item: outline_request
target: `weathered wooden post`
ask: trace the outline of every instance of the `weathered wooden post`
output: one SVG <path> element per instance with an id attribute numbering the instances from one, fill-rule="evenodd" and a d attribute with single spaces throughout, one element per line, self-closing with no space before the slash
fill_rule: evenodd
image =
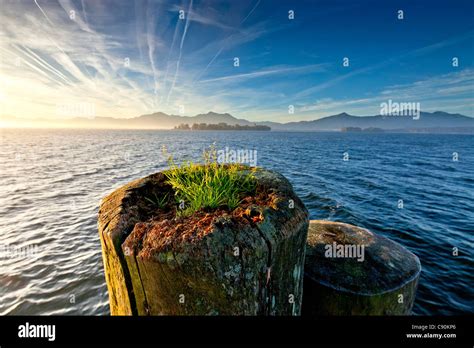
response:
<path id="1" fill-rule="evenodd" d="M 280 174 L 265 170 L 258 170 L 255 174 L 258 187 L 268 196 L 268 204 L 247 206 L 242 211 L 242 219 L 237 219 L 229 212 L 216 217 L 209 215 L 209 223 L 204 227 L 197 224 L 193 233 L 178 233 L 171 235 L 159 232 L 164 224 L 179 224 L 180 220 L 170 219 L 166 216 L 151 218 L 150 207 L 145 197 L 169 195 L 170 189 L 162 173 L 154 174 L 121 187 L 103 199 L 100 207 L 98 224 L 112 315 L 300 315 L 302 299 L 304 256 L 308 225 L 308 213 L 302 202 L 295 194 L 290 183 Z"/>
<path id="2" fill-rule="evenodd" d="M 414 301 L 421 268 L 418 257 L 399 244 L 384 237 L 375 234 L 365 229 L 344 223 L 316 220 L 312 220 L 309 227 L 305 261 L 304 294 L 302 315 L 410 315 Z"/>

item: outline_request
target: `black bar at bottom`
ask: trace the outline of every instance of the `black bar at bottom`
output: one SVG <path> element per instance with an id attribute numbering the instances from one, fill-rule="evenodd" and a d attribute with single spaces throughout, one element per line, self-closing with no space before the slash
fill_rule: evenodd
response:
<path id="1" fill-rule="evenodd" d="M 275 343 L 292 344 L 392 344 L 431 345 L 438 344 L 461 345 L 472 345 L 474 341 L 474 334 L 473 316 L 422 317 L 418 316 L 402 317 L 320 317 L 314 318 L 288 317 L 87 317 L 5 316 L 0 318 L 0 346 L 4 348 L 13 345 L 39 345 L 43 346 L 63 344 L 133 344 L 132 346 L 143 344 L 221 344 L 237 343 L 270 344 Z M 19 335 L 41 335 L 48 337 L 19 337 Z M 52 328 L 42 325 L 54 325 L 54 340 L 52 340 Z"/>

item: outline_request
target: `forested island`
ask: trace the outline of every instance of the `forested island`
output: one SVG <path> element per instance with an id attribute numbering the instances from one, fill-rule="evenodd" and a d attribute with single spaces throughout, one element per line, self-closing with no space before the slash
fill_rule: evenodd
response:
<path id="1" fill-rule="evenodd" d="M 191 126 L 184 123 L 174 127 L 175 130 L 222 130 L 257 131 L 269 131 L 272 129 L 268 126 L 262 125 L 239 125 L 237 124 L 233 125 L 229 125 L 226 123 L 211 124 L 203 123 L 195 123 Z"/>

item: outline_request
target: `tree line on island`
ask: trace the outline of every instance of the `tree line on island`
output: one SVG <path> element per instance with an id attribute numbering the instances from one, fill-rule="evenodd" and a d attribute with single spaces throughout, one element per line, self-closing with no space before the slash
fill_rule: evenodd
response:
<path id="1" fill-rule="evenodd" d="M 339 130 L 342 132 L 358 132 L 377 133 L 381 133 L 385 132 L 385 130 L 380 128 L 374 127 L 363 128 L 359 127 L 344 127 Z"/>
<path id="2" fill-rule="evenodd" d="M 270 131 L 271 127 L 263 125 L 240 125 L 236 124 L 234 125 L 230 125 L 226 123 L 211 124 L 203 123 L 195 123 L 191 125 L 183 123 L 173 128 L 176 130 L 242 130 L 247 131 L 245 130 L 260 131 Z"/>

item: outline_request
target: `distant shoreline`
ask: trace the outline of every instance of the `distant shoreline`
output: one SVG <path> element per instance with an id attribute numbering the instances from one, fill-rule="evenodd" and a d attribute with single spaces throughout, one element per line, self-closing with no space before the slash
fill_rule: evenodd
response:
<path id="1" fill-rule="evenodd" d="M 160 129 L 165 130 L 182 129 L 205 130 L 289 131 L 305 132 L 310 131 L 340 132 L 343 127 L 349 132 L 361 130 L 368 133 L 388 132 L 409 133 L 453 133 L 474 134 L 474 118 L 458 114 L 437 111 L 432 113 L 426 112 L 420 112 L 420 118 L 415 120 L 411 117 L 401 116 L 355 116 L 343 113 L 307 121 L 295 121 L 283 123 L 272 121 L 250 121 L 243 119 L 237 118 L 227 113 L 223 114 L 212 112 L 192 116 L 170 115 L 160 112 L 125 119 L 109 117 L 76 117 L 64 119 L 22 119 L 6 116 L 0 117 L 0 128 L 70 128 L 93 129 Z"/>
<path id="2" fill-rule="evenodd" d="M 271 133 L 315 133 L 356 134 L 370 134 L 374 135 L 385 134 L 445 134 L 474 135 L 474 128 L 465 128 L 461 129 L 453 128 L 443 128 L 439 129 L 396 129 L 384 130 L 379 132 L 363 131 L 341 131 L 340 129 L 330 130 L 300 130 L 288 129 L 290 130 L 280 129 L 270 130 Z M 176 129 L 150 128 L 121 128 L 90 127 L 0 127 L 0 133 L 4 130 L 56 130 L 103 131 L 142 131 L 165 132 L 183 132 L 183 130 Z M 260 130 L 249 129 L 247 130 L 237 130 L 198 130 L 201 132 L 235 132 L 263 132 Z"/>
<path id="3" fill-rule="evenodd" d="M 218 131 L 234 130 L 239 131 L 246 131 L 250 130 L 257 131 L 270 131 L 271 127 L 263 125 L 238 125 L 240 124 L 230 125 L 226 123 L 222 122 L 216 124 L 198 123 L 194 123 L 191 127 L 188 123 L 183 123 L 179 125 L 174 127 L 174 130 L 193 131 L 201 131 L 205 130 Z"/>

